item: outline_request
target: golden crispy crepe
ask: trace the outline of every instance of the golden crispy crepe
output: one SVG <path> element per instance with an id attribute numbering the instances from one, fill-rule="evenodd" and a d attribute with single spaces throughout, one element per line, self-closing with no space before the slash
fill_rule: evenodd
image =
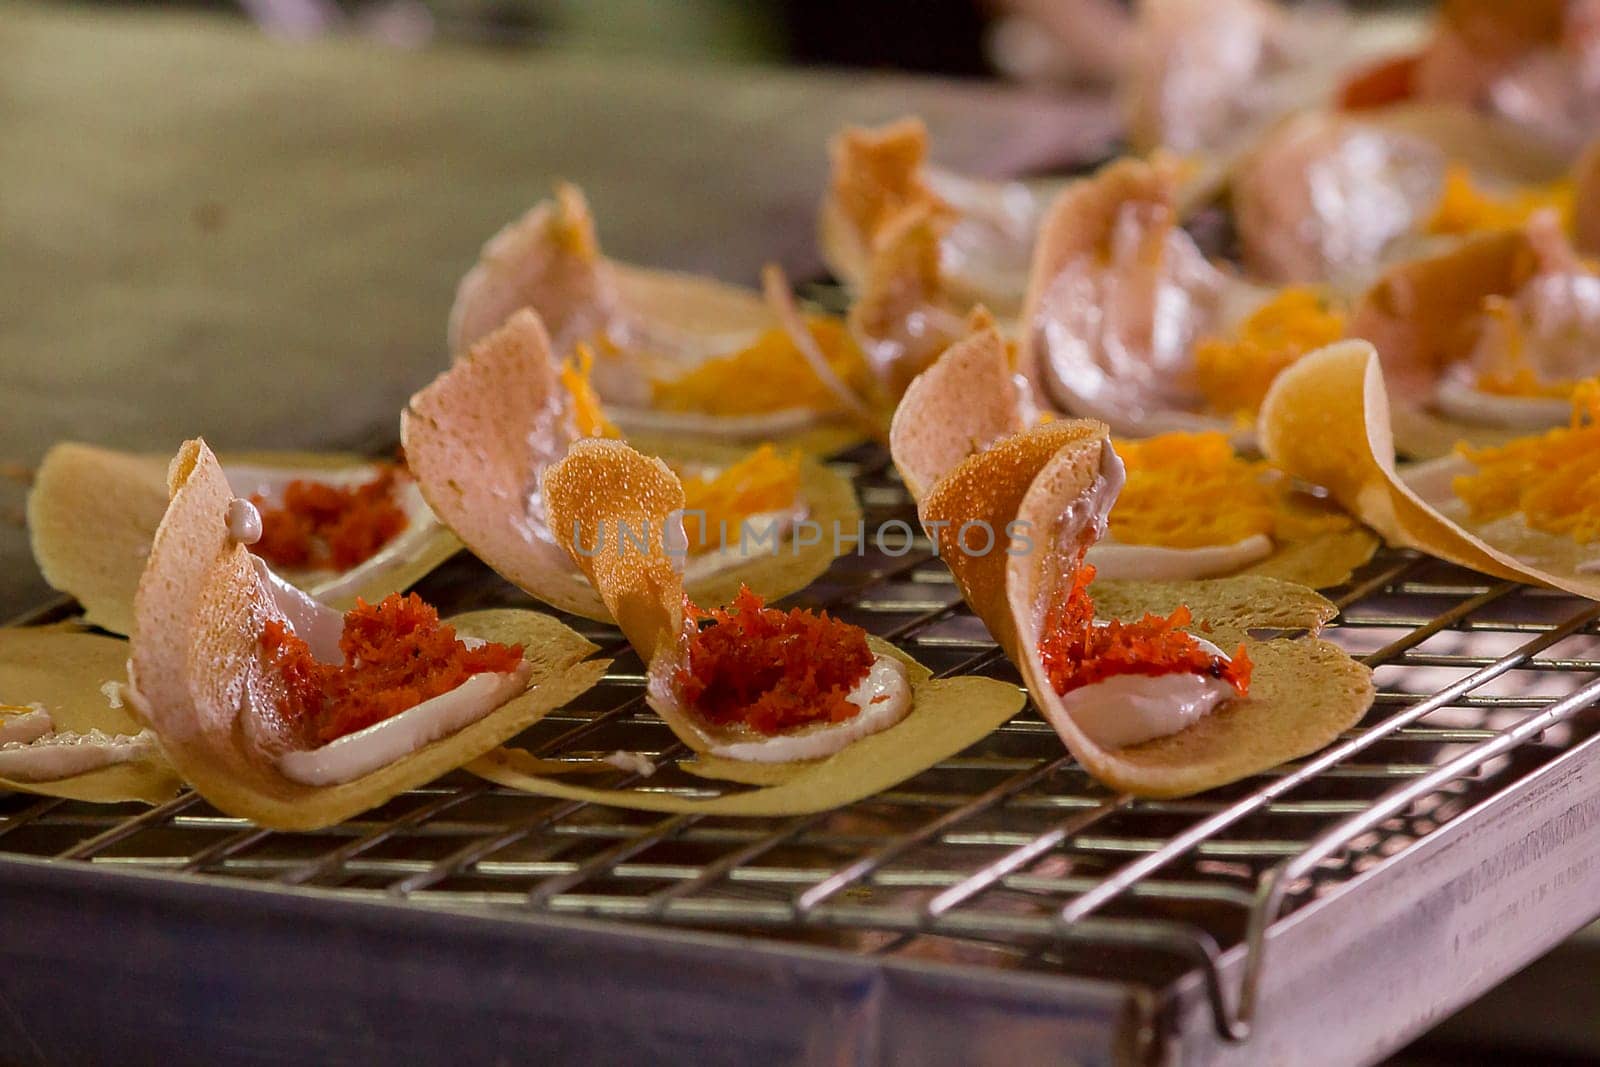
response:
<path id="1" fill-rule="evenodd" d="M 653 810 L 752 815 L 798 814 L 840 806 L 889 787 L 968 747 L 1009 719 L 1023 704 L 1016 687 L 979 678 L 937 679 L 887 643 L 868 638 L 874 653 L 899 659 L 905 666 L 912 699 L 910 711 L 896 724 L 856 739 L 826 758 L 757 764 L 709 754 L 708 750 L 726 735 L 681 710 L 671 692 L 686 623 L 682 585 L 664 544 L 683 499 L 681 486 L 667 467 L 615 441 L 589 440 L 577 443 L 567 458 L 547 471 L 544 486 L 556 527 L 648 667 L 648 701 L 679 739 L 698 754 L 683 767 L 702 778 L 760 785 L 760 789 L 711 797 L 688 797 L 641 789 L 610 790 L 573 786 L 547 778 L 549 764 L 525 752 L 503 749 L 471 765 L 472 770 L 498 783 L 536 793 Z M 624 542 L 614 534 L 625 523 L 631 529 L 648 532 L 648 549 Z"/>
<path id="2" fill-rule="evenodd" d="M 781 272 L 769 267 L 765 280 L 767 297 L 791 342 L 832 395 L 838 408 L 871 437 L 884 441 L 897 402 L 911 381 L 964 332 L 964 316 L 980 313 L 993 322 L 986 309 L 976 308 L 951 289 L 942 266 L 940 240 L 949 220 L 929 203 L 912 203 L 886 223 L 873 252 L 860 296 L 851 306 L 846 320 L 851 343 L 859 354 L 863 371 L 853 387 L 833 371 L 789 294 Z"/>
<path id="3" fill-rule="evenodd" d="M 891 454 L 913 500 L 920 499 L 943 475 L 968 456 L 983 449 L 999 439 L 1025 429 L 1030 422 L 1028 406 L 1031 399 L 1010 366 L 1003 337 L 991 326 L 977 329 L 948 348 L 937 361 L 911 383 L 894 414 L 889 436 Z"/>
<path id="4" fill-rule="evenodd" d="M 1178 430 L 1238 430 L 1233 418 L 1207 414 L 1195 367 L 1194 344 L 1237 324 L 1269 295 L 1208 261 L 1178 222 L 1182 167 L 1165 157 L 1152 162 L 1125 159 L 1068 188 L 1052 207 L 1037 245 L 1021 326 L 1018 369 L 1031 384 L 1040 407 L 1105 421 L 1118 433 L 1135 436 Z"/>
<path id="5" fill-rule="evenodd" d="M 1021 668 L 1038 707 L 1085 769 L 1110 787 L 1143 796 L 1181 796 L 1225 784 L 1321 748 L 1359 720 L 1374 699 L 1370 671 L 1333 645 L 1314 637 L 1260 641 L 1247 635 L 1256 628 L 1316 629 L 1335 612 L 1331 604 L 1302 587 L 1261 577 L 1223 579 L 1200 583 L 1095 583 L 1100 612 L 1128 620 L 1188 603 L 1196 614 L 1189 629 L 1228 649 L 1242 642 L 1256 668 L 1249 695 L 1232 699 L 1177 733 L 1121 748 L 1102 748 L 1079 727 L 1050 684 L 1039 650 L 1047 605 L 1077 570 L 1071 546 L 1092 534 L 1095 493 L 1101 492 L 1105 425 L 1076 419 L 1023 432 L 965 460 L 936 485 L 919 510 L 926 527 L 943 521 L 936 540 L 969 603 Z M 1005 545 L 982 556 L 963 549 L 957 530 L 973 520 L 1001 529 L 1018 522 L 1030 544 L 1010 553 Z"/>
<path id="6" fill-rule="evenodd" d="M 0 704 L 41 706 L 50 714 L 55 731 L 85 734 L 96 730 L 108 735 L 137 735 L 142 728 L 127 708 L 112 707 L 106 686 L 119 687 L 125 678 L 129 644 L 122 640 L 89 633 L 70 623 L 28 628 L 0 628 Z M 78 800 L 105 803 L 136 801 L 154 804 L 174 797 L 182 784 L 178 775 L 154 747 L 136 759 L 61 778 L 37 781 L 0 777 L 0 788 Z"/>
<path id="7" fill-rule="evenodd" d="M 459 358 L 525 308 L 537 312 L 549 333 L 553 352 L 566 357 L 583 345 L 594 351 L 594 383 L 611 416 L 625 428 L 738 440 L 794 439 L 821 453 L 859 441 L 859 433 L 841 423 L 840 412 L 803 405 L 740 414 L 668 410 L 656 405 L 656 384 L 678 380 L 710 361 L 744 352 L 767 337 L 783 337 L 783 323 L 759 293 L 698 276 L 629 266 L 609 260 L 601 253 L 587 204 L 576 186 L 561 184 L 554 200 L 542 202 L 493 237 L 484 247 L 479 262 L 460 282 L 450 317 L 449 344 Z"/>
<path id="8" fill-rule="evenodd" d="M 1296 115 L 1277 126 L 1243 157 L 1233 177 L 1232 198 L 1244 265 L 1253 275 L 1275 283 L 1334 282 L 1342 285 L 1365 284 L 1382 264 L 1426 246 L 1428 229 L 1445 193 L 1448 167 L 1456 166 L 1488 190 L 1551 183 L 1565 175 L 1565 162 L 1537 141 L 1502 122 L 1458 108 L 1407 106 L 1351 114 L 1313 112 Z"/>
<path id="9" fill-rule="evenodd" d="M 1026 393 L 1009 366 L 1003 341 L 996 330 L 979 326 L 970 336 L 954 345 L 910 386 L 895 416 L 890 435 L 891 453 L 913 499 L 922 499 L 937 482 L 967 458 L 1024 429 L 1036 421 Z M 1274 538 L 1270 556 L 1239 565 L 1219 573 L 1263 575 L 1323 588 L 1346 582 L 1353 570 L 1370 559 L 1379 542 L 1370 532 L 1357 526 L 1326 521 L 1335 514 L 1320 500 L 1298 491 L 1283 498 L 1282 524 L 1290 535 Z"/>
<path id="10" fill-rule="evenodd" d="M 572 397 L 562 385 L 544 328 L 535 312 L 523 309 L 414 397 L 402 418 L 402 442 L 424 495 L 437 514 L 478 556 L 519 588 L 560 610 L 607 621 L 612 616 L 551 533 L 538 492 L 539 475 L 579 438 Z M 810 527 L 784 534 L 768 552 L 755 545 L 727 565 L 689 581 L 690 591 L 708 603 L 723 604 L 746 582 L 762 596 L 776 598 L 802 588 L 824 572 L 834 557 L 833 529 L 854 530 L 861 514 L 850 481 L 814 459 L 802 459 L 800 493 L 807 520 L 824 532 L 814 543 L 809 540 Z M 738 449 L 647 437 L 641 443 L 661 448 L 683 467 L 726 467 L 746 455 Z"/>
<path id="11" fill-rule="evenodd" d="M 885 225 L 907 207 L 917 204 L 939 204 L 938 198 L 926 181 L 924 171 L 928 149 L 926 127 L 919 118 L 909 117 L 875 128 L 848 127 L 830 141 L 831 180 L 819 212 L 819 245 L 825 262 L 837 279 L 856 289 L 865 281 L 871 256 Z"/>
<path id="12" fill-rule="evenodd" d="M 964 320 L 972 301 L 951 290 L 941 265 L 941 241 L 950 221 L 935 205 L 916 204 L 892 218 L 879 236 L 858 298 L 848 313 L 849 328 L 884 396 L 897 399 L 913 379 L 962 333 Z"/>
<path id="13" fill-rule="evenodd" d="M 823 259 L 836 277 L 858 293 L 868 285 L 876 250 L 908 211 L 930 209 L 948 223 L 938 235 L 949 288 L 958 303 L 983 302 L 1005 317 L 1018 312 L 1025 292 L 1030 254 L 1045 208 L 1064 183 L 1059 180 L 997 182 L 961 175 L 927 164 L 928 132 L 919 118 L 906 118 L 875 128 L 849 127 L 830 141 L 831 181 L 820 211 L 819 234 Z"/>
<path id="14" fill-rule="evenodd" d="M 1515 515 L 1488 523 L 1474 522 L 1451 488 L 1451 477 L 1471 471 L 1469 463 L 1453 458 L 1398 471 L 1396 465 L 1388 393 L 1376 351 L 1365 341 L 1337 343 L 1306 358 L 1277 380 L 1262 412 L 1262 443 L 1273 463 L 1327 487 L 1334 497 L 1390 541 L 1493 576 L 1553 586 L 1591 599 L 1600 599 L 1600 574 L 1583 572 L 1600 554 L 1595 547 L 1531 530 Z"/>
<path id="15" fill-rule="evenodd" d="M 484 245 L 479 261 L 459 284 L 449 321 L 450 351 L 460 354 L 498 328 L 518 310 L 530 307 L 540 313 L 561 352 L 606 331 L 619 315 L 624 324 L 643 328 L 660 322 L 663 342 L 681 330 L 679 340 L 689 345 L 720 336 L 744 334 L 764 328 L 771 321 L 758 295 L 746 290 L 694 276 L 626 267 L 602 256 L 588 204 L 578 186 L 558 184 L 555 199 L 539 202 L 519 219 L 507 225 Z"/>
<path id="16" fill-rule="evenodd" d="M 79 601 L 87 622 L 120 635 L 131 632 L 134 594 L 148 556 L 150 543 L 167 506 L 166 459 L 150 455 L 123 453 L 74 442 L 53 446 L 43 460 L 28 499 L 28 521 L 35 559 L 48 583 Z M 288 572 L 284 576 L 340 611 L 353 605 L 358 597 L 372 602 L 411 585 L 461 549 L 453 535 L 430 516 L 409 485 L 400 500 L 412 522 L 376 557 L 346 572 Z M 255 482 L 264 474 L 286 477 L 359 479 L 376 470 L 371 461 L 354 455 L 281 452 L 228 454 L 223 463 L 236 477 Z M 247 495 L 251 490 L 241 483 L 238 490 Z"/>
<path id="17" fill-rule="evenodd" d="M 232 493 L 215 457 L 201 441 L 187 442 L 170 468 L 171 504 L 158 529 L 136 598 L 130 661 L 130 694 L 140 719 L 157 734 L 169 761 L 217 809 L 276 829 L 313 829 L 336 823 L 478 757 L 593 685 L 604 674 L 605 662 L 585 660 L 595 646 L 548 617 L 523 611 L 481 611 L 449 620 L 461 636 L 522 643 L 530 674 L 526 689 L 481 718 L 374 771 L 341 784 L 318 787 L 290 779 L 279 770 L 278 757 L 295 747 L 287 725 L 275 711 L 283 681 L 267 667 L 258 644 L 264 625 L 284 610 L 244 546 L 230 536 L 228 515 Z"/>
<path id="18" fill-rule="evenodd" d="M 1393 385 L 1397 403 L 1391 414 L 1395 447 L 1406 456 L 1422 459 L 1445 455 L 1460 441 L 1479 447 L 1502 445 L 1530 430 L 1462 419 L 1437 409 L 1434 393 L 1447 373 L 1469 371 L 1474 349 L 1490 319 L 1491 304 L 1514 317 L 1521 316 L 1517 298 L 1544 271 L 1582 270 L 1550 217 L 1536 217 L 1520 228 L 1489 232 L 1458 242 L 1443 252 L 1394 265 L 1363 295 L 1353 314 L 1350 335 L 1371 341 L 1382 358 L 1384 375 Z M 1565 316 L 1587 315 L 1576 295 L 1555 314 Z M 1511 372 L 1537 374 L 1537 366 L 1521 362 Z M 1521 353 L 1525 347 L 1520 337 L 1505 343 L 1512 352 Z M 1564 421 L 1564 405 L 1557 401 L 1552 426 Z M 1600 356 L 1587 369 L 1571 373 L 1580 378 L 1600 368 Z"/>

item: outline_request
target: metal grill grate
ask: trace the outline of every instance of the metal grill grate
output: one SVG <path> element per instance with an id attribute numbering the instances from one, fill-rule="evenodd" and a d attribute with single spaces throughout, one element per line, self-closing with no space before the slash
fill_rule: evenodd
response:
<path id="1" fill-rule="evenodd" d="M 1263 974 L 1271 925 L 1379 865 L 1403 862 L 1407 850 L 1600 731 L 1599 604 L 1496 581 L 1409 554 L 1386 552 L 1335 595 L 1344 612 L 1328 635 L 1375 667 L 1381 692 L 1369 717 L 1328 751 L 1194 799 L 1148 802 L 1108 793 L 1067 758 L 1053 732 L 1030 710 L 977 746 L 886 793 L 837 811 L 783 820 L 664 816 L 526 796 L 456 773 L 327 832 L 271 833 L 222 815 L 188 793 L 157 809 L 111 808 L 17 795 L 0 799 L 0 852 L 162 872 L 176 878 L 261 880 L 461 910 L 582 915 L 620 922 L 724 929 L 847 950 L 1047 973 L 1107 976 L 1159 990 L 1198 968 L 1221 1035 L 1243 1036 Z M 793 603 L 826 608 L 904 646 L 937 671 L 1017 679 L 919 535 L 846 557 Z M 522 740 L 547 758 L 626 750 L 672 756 L 673 736 L 642 704 L 640 665 L 612 630 L 576 621 L 618 658 L 612 675 L 578 702 L 538 724 Z M 425 582 L 423 593 L 447 610 L 530 602 L 472 560 L 460 557 Z M 855 470 L 870 530 L 915 514 L 881 450 L 869 447 L 844 458 Z M 1235 948 L 1247 953 L 1242 991 L 1226 990 L 1218 960 Z M 641 788 L 704 791 L 707 784 L 667 767 Z"/>

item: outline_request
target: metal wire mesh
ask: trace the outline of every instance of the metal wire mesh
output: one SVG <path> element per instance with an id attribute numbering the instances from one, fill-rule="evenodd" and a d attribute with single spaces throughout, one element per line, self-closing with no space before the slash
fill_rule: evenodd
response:
<path id="1" fill-rule="evenodd" d="M 457 772 L 337 827 L 305 835 L 269 832 L 221 814 L 190 793 L 154 810 L 96 806 L 17 795 L 0 798 L 0 851 L 198 878 L 274 881 L 443 908 L 580 915 L 616 921 L 710 927 L 843 949 L 1031 971 L 1107 976 L 1160 989 L 1198 966 L 1205 972 L 1219 1030 L 1239 1037 L 1253 1000 L 1263 935 L 1273 923 L 1377 865 L 1403 862 L 1408 849 L 1600 730 L 1592 704 L 1600 695 L 1600 604 L 1498 581 L 1406 553 L 1384 552 L 1334 596 L 1344 611 L 1327 635 L 1374 667 L 1381 692 L 1367 719 L 1324 753 L 1195 798 L 1160 802 L 1115 795 L 1085 775 L 1031 708 L 980 744 L 887 792 L 836 811 L 802 817 L 757 819 L 653 814 L 522 795 Z M 1017 679 L 922 538 L 886 538 L 838 561 L 827 576 L 791 602 L 828 609 L 904 646 L 936 671 Z M 670 761 L 674 738 L 643 704 L 641 666 L 612 629 L 572 620 L 618 657 L 604 683 L 532 729 L 518 742 L 551 759 L 631 749 Z M 448 611 L 529 601 L 465 556 L 428 578 L 422 592 Z M 868 447 L 850 455 L 871 530 L 915 514 L 881 450 Z M 1251 949 L 1241 1009 L 1218 980 L 1218 955 L 1241 944 Z M 713 787 L 667 766 L 639 788 L 696 792 Z"/>

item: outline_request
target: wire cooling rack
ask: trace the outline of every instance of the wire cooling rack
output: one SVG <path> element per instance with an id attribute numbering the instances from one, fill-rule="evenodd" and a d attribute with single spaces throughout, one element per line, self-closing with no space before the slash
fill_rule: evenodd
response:
<path id="1" fill-rule="evenodd" d="M 1517 796 L 1600 733 L 1600 604 L 1494 580 L 1407 553 L 1385 551 L 1333 596 L 1343 611 L 1326 635 L 1374 667 L 1381 693 L 1367 718 L 1323 753 L 1198 797 L 1158 802 L 1115 795 L 1084 774 L 1031 707 L 983 742 L 885 793 L 835 811 L 801 817 L 756 819 L 651 814 L 522 795 L 457 772 L 333 829 L 307 834 L 272 833 L 218 813 L 191 793 L 154 809 L 98 806 L 18 795 L 0 798 L 0 857 L 36 856 L 96 870 L 133 869 L 188 881 L 265 883 L 496 917 L 583 916 L 627 928 L 671 926 L 733 931 L 763 944 L 793 942 L 869 959 L 939 961 L 965 970 L 1104 979 L 1144 991 L 1151 1006 L 1137 1056 L 1154 1059 L 1183 1021 L 1172 997 L 1187 985 L 1221 1048 L 1246 1040 L 1286 954 L 1273 948 L 1275 935 L 1341 892 L 1408 863 L 1477 813 Z M 882 451 L 869 446 L 840 459 L 854 471 L 870 530 L 888 527 L 790 603 L 827 609 L 903 646 L 938 672 L 1018 680 L 921 536 L 903 536 L 915 512 Z M 675 740 L 643 703 L 641 667 L 614 630 L 571 619 L 618 658 L 603 684 L 534 727 L 519 742 L 550 758 L 580 758 L 624 749 L 671 761 Z M 465 555 L 426 580 L 421 591 L 447 611 L 530 602 Z M 691 793 L 708 787 L 668 765 L 646 782 L 618 772 L 611 783 Z M 1479 984 L 1496 980 L 1544 944 L 1498 952 Z M 1552 849 L 1595 849 L 1586 831 L 1600 816 L 1558 835 Z M 1546 944 L 1591 917 L 1573 912 L 1543 937 Z"/>

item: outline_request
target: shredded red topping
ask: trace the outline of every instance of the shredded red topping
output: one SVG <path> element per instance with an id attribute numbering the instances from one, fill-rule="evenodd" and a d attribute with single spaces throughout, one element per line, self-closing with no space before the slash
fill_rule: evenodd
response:
<path id="1" fill-rule="evenodd" d="M 1180 629 L 1193 619 L 1188 607 L 1180 607 L 1166 618 L 1149 613 L 1136 622 L 1111 621 L 1108 625 L 1094 626 L 1094 604 L 1087 589 L 1095 574 L 1094 566 L 1081 562 L 1070 590 L 1049 609 L 1039 651 L 1053 689 L 1060 694 L 1119 675 L 1161 676 L 1178 673 L 1206 674 L 1229 683 L 1241 696 L 1247 695 L 1253 666 L 1242 643 L 1230 659 L 1208 653 L 1192 635 Z"/>
<path id="2" fill-rule="evenodd" d="M 315 747 L 370 726 L 453 689 L 475 674 L 511 672 L 521 664 L 523 648 L 489 642 L 473 649 L 457 639 L 453 627 L 440 621 L 436 610 L 415 595 L 392 594 L 375 606 L 358 599 L 356 607 L 345 614 L 340 646 L 345 658 L 341 665 L 317 662 L 306 643 L 279 620 L 268 621 L 259 641 L 271 666 L 281 674 L 287 688 L 279 708 L 286 718 L 301 729 L 308 746 Z"/>
<path id="3" fill-rule="evenodd" d="M 281 505 L 271 506 L 260 493 L 250 498 L 262 514 L 262 538 L 251 547 L 253 552 L 274 566 L 289 568 L 348 570 L 370 558 L 408 526 L 408 518 L 395 499 L 394 490 L 399 468 L 386 465 L 372 481 L 346 488 L 309 480 L 294 480 L 286 487 Z"/>
<path id="4" fill-rule="evenodd" d="M 729 608 L 707 612 L 686 603 L 691 617 L 705 624 L 690 639 L 686 659 L 674 679 L 680 698 L 713 725 L 743 724 L 767 736 L 811 724 L 846 721 L 861 710 L 845 698 L 870 671 L 874 658 L 863 630 L 822 613 L 766 608 L 761 598 L 744 586 Z"/>

